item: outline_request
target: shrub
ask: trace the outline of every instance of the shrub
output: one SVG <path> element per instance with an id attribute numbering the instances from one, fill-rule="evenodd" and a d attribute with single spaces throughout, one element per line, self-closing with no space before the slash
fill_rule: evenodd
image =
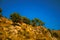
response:
<path id="1" fill-rule="evenodd" d="M 42 26 L 46 23 L 43 22 L 39 19 L 38 18 L 34 18 L 35 22 L 36 20 L 36 25 L 38 26 Z"/>
<path id="2" fill-rule="evenodd" d="M 55 31 L 53 34 L 54 37 L 58 38 L 59 37 L 57 33 Z"/>
<path id="3" fill-rule="evenodd" d="M 0 7 L 0 17 L 2 17 L 2 9 Z"/>
<path id="4" fill-rule="evenodd" d="M 10 19 L 15 23 L 20 22 L 21 18 L 21 17 L 18 13 L 14 13 L 10 15 Z"/>
<path id="5" fill-rule="evenodd" d="M 27 24 L 30 24 L 30 19 L 29 19 L 26 17 L 22 17 L 24 16 L 21 17 L 23 22 Z"/>
<path id="6" fill-rule="evenodd" d="M 36 24 L 35 20 L 32 20 L 31 23 L 32 26 L 36 26 Z"/>
<path id="7" fill-rule="evenodd" d="M 33 19 L 31 24 L 34 26 L 43 26 L 44 24 L 44 22 L 43 22 L 37 18 L 35 18 Z"/>

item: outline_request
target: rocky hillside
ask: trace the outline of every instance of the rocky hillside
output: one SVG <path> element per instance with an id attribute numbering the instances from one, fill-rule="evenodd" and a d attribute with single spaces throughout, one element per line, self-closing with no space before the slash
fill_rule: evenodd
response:
<path id="1" fill-rule="evenodd" d="M 52 30 L 52 32 L 56 38 L 59 40 L 60 40 L 60 30 Z M 54 34 L 54 33 L 55 33 L 56 34 Z"/>
<path id="2" fill-rule="evenodd" d="M 0 20 L 0 40 L 58 40 L 56 37 L 52 36 L 52 35 L 47 28 L 43 27 L 44 26 L 39 26 L 35 27 L 31 25 L 23 23 L 16 23 L 14 26 L 13 23 L 11 20 L 1 17 Z"/>

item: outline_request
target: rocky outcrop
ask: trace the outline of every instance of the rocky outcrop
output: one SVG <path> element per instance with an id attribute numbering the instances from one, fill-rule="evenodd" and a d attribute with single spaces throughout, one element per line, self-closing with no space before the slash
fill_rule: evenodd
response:
<path id="1" fill-rule="evenodd" d="M 18 25 L 13 26 L 15 25 L 11 25 L 14 23 L 10 20 L 6 19 L 0 19 L 1 20 L 0 23 L 0 40 L 57 40 L 57 38 L 51 36 L 51 33 L 47 30 L 48 29 L 42 26 L 34 27 L 31 25 L 30 25 L 23 23 L 22 24 L 18 23 L 17 22 Z"/>

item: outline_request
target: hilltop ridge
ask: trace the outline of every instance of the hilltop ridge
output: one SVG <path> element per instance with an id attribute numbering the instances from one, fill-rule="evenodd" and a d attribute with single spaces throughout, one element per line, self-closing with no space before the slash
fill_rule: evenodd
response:
<path id="1" fill-rule="evenodd" d="M 46 28 L 42 26 L 37 26 L 35 27 L 31 25 L 24 23 L 17 23 L 14 25 L 13 26 L 13 21 L 8 19 L 4 17 L 1 17 L 0 20 L 0 40 L 58 40 L 56 37 L 52 36 L 52 35 L 47 28 Z"/>
<path id="2" fill-rule="evenodd" d="M 11 14 L 9 19 L 4 17 L 4 15 L 3 17 L 1 11 L 2 13 L 2 9 L 0 9 L 0 40 L 59 40 L 60 38 L 59 34 L 58 34 L 55 32 L 51 30 L 44 27 L 44 25 L 45 23 L 40 20 L 41 19 L 35 18 L 31 20 L 26 17 L 22 16 L 17 13 L 15 13 Z"/>

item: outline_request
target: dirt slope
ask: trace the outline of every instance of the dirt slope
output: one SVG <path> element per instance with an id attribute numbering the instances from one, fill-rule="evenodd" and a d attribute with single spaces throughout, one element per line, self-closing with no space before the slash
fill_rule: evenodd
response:
<path id="1" fill-rule="evenodd" d="M 14 26 L 12 21 L 5 18 L 0 18 L 0 40 L 57 40 L 57 38 L 56 37 L 52 37 L 50 32 L 49 32 L 47 28 L 46 30 L 46 28 L 42 26 L 34 27 L 31 25 L 30 25 L 23 23 L 16 23 L 16 25 Z"/>

